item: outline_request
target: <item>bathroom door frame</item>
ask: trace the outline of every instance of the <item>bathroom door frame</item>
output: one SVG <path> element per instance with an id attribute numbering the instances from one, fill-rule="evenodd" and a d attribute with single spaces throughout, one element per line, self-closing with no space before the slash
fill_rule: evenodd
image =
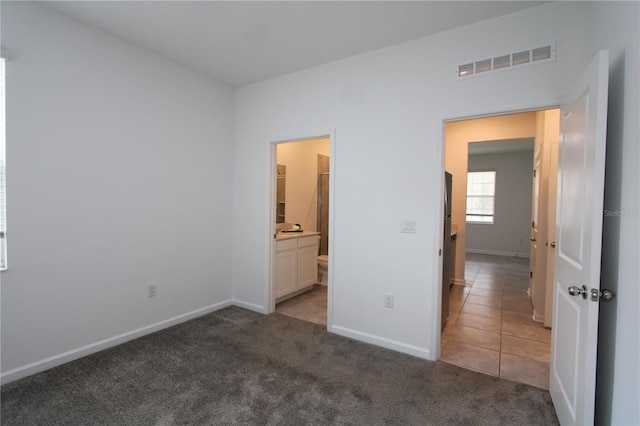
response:
<path id="1" fill-rule="evenodd" d="M 264 306 L 268 307 L 267 313 L 275 312 L 275 242 L 276 224 L 275 211 L 277 175 L 276 171 L 277 161 L 277 145 L 281 144 L 314 140 L 325 138 L 329 139 L 330 172 L 329 195 L 329 227 L 328 234 L 329 238 L 328 249 L 329 261 L 327 275 L 327 286 L 328 290 L 327 299 L 327 329 L 330 330 L 333 323 L 333 273 L 335 260 L 334 241 L 335 217 L 334 210 L 335 206 L 334 199 L 336 170 L 335 165 L 335 128 L 328 131 L 313 131 L 295 134 L 295 136 L 275 137 L 269 139 L 268 169 L 268 176 L 265 180 L 268 185 L 266 189 L 268 202 L 267 215 L 268 224 L 267 247 L 268 258 L 267 260 L 268 278 L 265 288 L 265 301 Z"/>

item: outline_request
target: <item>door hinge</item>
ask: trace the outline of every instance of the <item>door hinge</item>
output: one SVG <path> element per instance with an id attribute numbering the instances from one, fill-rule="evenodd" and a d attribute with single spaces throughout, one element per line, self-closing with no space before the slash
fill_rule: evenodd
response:
<path id="1" fill-rule="evenodd" d="M 536 175 L 537 169 L 536 171 L 534 168 L 533 172 L 533 176 L 535 179 Z"/>
<path id="2" fill-rule="evenodd" d="M 533 276 L 533 272 L 531 270 L 530 272 L 530 278 L 534 277 Z"/>

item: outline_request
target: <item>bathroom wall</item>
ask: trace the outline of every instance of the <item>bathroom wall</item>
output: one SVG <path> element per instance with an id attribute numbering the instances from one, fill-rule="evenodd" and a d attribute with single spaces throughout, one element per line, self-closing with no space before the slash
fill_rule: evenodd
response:
<path id="1" fill-rule="evenodd" d="M 322 154 L 318 154 L 318 178 L 319 182 L 318 207 L 318 212 L 319 216 L 318 221 L 318 232 L 320 232 L 320 240 L 319 255 L 328 255 L 329 233 L 330 205 L 330 157 Z"/>
<path id="2" fill-rule="evenodd" d="M 286 166 L 286 193 L 285 222 L 301 224 L 304 231 L 317 231 L 317 182 L 317 158 L 318 154 L 329 155 L 330 147 L 330 140 L 326 138 L 277 144 L 277 163 Z"/>

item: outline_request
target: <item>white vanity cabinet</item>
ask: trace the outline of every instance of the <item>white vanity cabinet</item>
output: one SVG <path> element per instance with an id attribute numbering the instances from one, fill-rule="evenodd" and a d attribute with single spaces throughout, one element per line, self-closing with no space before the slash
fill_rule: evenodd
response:
<path id="1" fill-rule="evenodd" d="M 317 282 L 318 271 L 317 262 L 319 239 L 317 233 L 302 234 L 294 236 L 288 236 L 276 239 L 275 284 L 275 293 L 276 301 L 282 300 L 289 296 L 294 295 L 310 287 Z"/>
<path id="2" fill-rule="evenodd" d="M 297 287 L 297 238 L 281 240 L 276 241 L 276 255 L 275 270 L 276 286 L 275 284 L 276 299 L 296 291 Z"/>

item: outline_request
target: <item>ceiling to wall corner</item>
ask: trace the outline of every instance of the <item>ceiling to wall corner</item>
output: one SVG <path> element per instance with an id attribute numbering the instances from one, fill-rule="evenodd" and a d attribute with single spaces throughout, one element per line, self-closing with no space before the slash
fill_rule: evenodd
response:
<path id="1" fill-rule="evenodd" d="M 42 6 L 172 60 L 233 87 L 238 87 L 359 54 L 541 5 L 547 1 L 255 1 L 41 1 Z"/>

